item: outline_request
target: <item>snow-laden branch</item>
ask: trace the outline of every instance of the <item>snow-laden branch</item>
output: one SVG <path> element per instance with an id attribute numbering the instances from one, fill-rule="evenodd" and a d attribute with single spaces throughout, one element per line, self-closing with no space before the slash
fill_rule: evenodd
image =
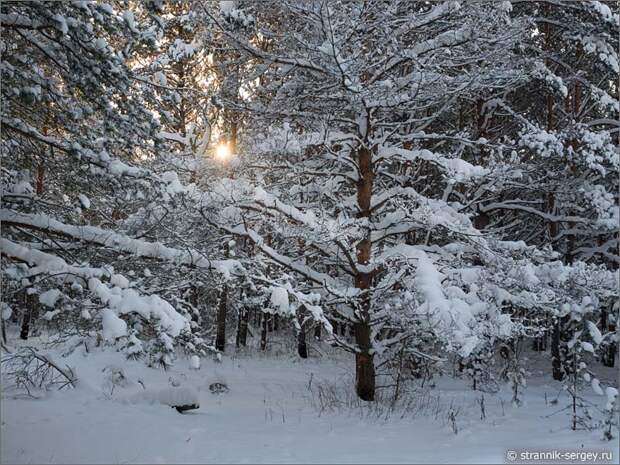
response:
<path id="1" fill-rule="evenodd" d="M 464 182 L 474 178 L 482 177 L 488 174 L 489 170 L 481 166 L 477 166 L 459 158 L 448 158 L 437 154 L 425 149 L 418 149 L 410 150 L 391 146 L 393 147 L 380 147 L 376 157 L 373 157 L 373 163 L 377 163 L 383 160 L 396 158 L 405 161 L 412 162 L 421 159 L 432 163 L 447 171 L 457 181 Z"/>
<path id="2" fill-rule="evenodd" d="M 0 25 L 4 28 L 11 28 L 32 29 L 30 30 L 39 29 L 45 27 L 52 27 L 51 23 L 46 25 L 39 21 L 34 20 L 25 15 L 18 13 L 12 13 L 8 14 L 0 14 Z"/>
<path id="3" fill-rule="evenodd" d="M 184 330 L 189 328 L 189 323 L 186 318 L 181 315 L 166 301 L 155 295 L 146 296 L 140 294 L 137 290 L 116 285 L 110 286 L 99 279 L 107 276 L 111 273 L 101 268 L 71 265 L 58 256 L 27 248 L 7 239 L 1 238 L 0 243 L 0 251 L 8 258 L 26 263 L 32 267 L 29 271 L 29 275 L 47 274 L 62 275 L 65 282 L 74 282 L 76 277 L 87 282 L 89 290 L 95 294 L 108 309 L 116 314 L 138 313 L 148 320 L 156 319 L 159 326 L 173 337 L 177 336 Z M 108 315 L 108 319 L 126 329 L 126 325 L 114 315 Z M 104 317 L 104 336 L 107 323 Z M 116 282 L 125 282 L 125 279 L 117 279 Z"/>
<path id="4" fill-rule="evenodd" d="M 530 206 L 519 204 L 512 202 L 495 202 L 480 207 L 480 210 L 484 212 L 495 210 L 518 210 L 527 212 L 541 217 L 550 222 L 583 223 L 589 223 L 590 221 L 584 218 L 575 216 L 555 215 L 541 211 Z"/>
<path id="5" fill-rule="evenodd" d="M 34 249 L 30 247 L 26 247 L 17 243 L 4 238 L 0 238 L 0 250 L 2 254 L 10 259 L 25 263 L 31 266 L 28 274 L 32 276 L 40 274 L 51 274 L 55 275 L 64 274 L 70 276 L 76 276 L 86 280 L 93 278 L 100 278 L 109 273 L 105 269 L 78 265 L 70 265 L 65 260 L 60 257 Z"/>
<path id="6" fill-rule="evenodd" d="M 205 10 L 206 13 L 226 36 L 231 41 L 240 49 L 254 57 L 270 63 L 293 66 L 324 75 L 332 74 L 326 69 L 308 59 L 299 57 L 289 57 L 277 55 L 260 50 L 241 38 L 237 35 L 232 33 L 225 28 L 217 18 L 206 9 Z"/>
<path id="7" fill-rule="evenodd" d="M 323 287 L 327 292 L 340 297 L 353 297 L 359 293 L 359 289 L 345 286 L 339 281 L 327 274 L 316 271 L 305 263 L 293 259 L 280 253 L 265 243 L 264 238 L 255 231 L 245 226 L 230 227 L 223 224 L 219 224 L 214 222 L 205 216 L 206 220 L 211 224 L 221 230 L 234 236 L 247 238 L 262 252 L 273 261 L 311 281 Z"/>
<path id="8" fill-rule="evenodd" d="M 228 277 L 233 269 L 241 266 L 237 260 L 210 260 L 198 251 L 191 249 L 184 250 L 168 247 L 158 242 L 150 242 L 131 238 L 125 235 L 96 227 L 87 225 L 69 225 L 53 219 L 45 215 L 20 213 L 2 208 L 0 212 L 0 220 L 4 226 L 16 226 L 43 231 L 49 234 L 58 234 L 112 249 L 137 256 L 166 261 L 179 265 L 184 265 L 216 271 Z"/>
<path id="9" fill-rule="evenodd" d="M 71 143 L 49 136 L 41 134 L 38 130 L 19 119 L 3 117 L 1 121 L 4 130 L 10 129 L 24 136 L 53 147 L 66 153 L 87 161 L 92 164 L 108 170 L 111 174 L 119 176 L 140 177 L 145 177 L 148 172 L 142 169 L 128 165 L 117 159 L 111 159 L 107 153 L 103 152 L 98 154 L 87 148 L 82 147 L 76 143 Z"/>

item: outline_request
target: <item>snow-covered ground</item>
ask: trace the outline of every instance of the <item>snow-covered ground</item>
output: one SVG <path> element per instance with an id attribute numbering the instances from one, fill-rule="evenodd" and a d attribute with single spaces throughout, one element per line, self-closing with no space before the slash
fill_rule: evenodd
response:
<path id="1" fill-rule="evenodd" d="M 481 419 L 480 392 L 472 392 L 465 382 L 445 376 L 439 379 L 435 388 L 419 394 L 406 415 L 402 409 L 373 409 L 349 396 L 341 406 L 331 405 L 333 391 L 350 387 L 353 363 L 347 356 L 302 359 L 281 355 L 225 356 L 221 363 L 203 359 L 199 370 L 193 369 L 190 359 L 181 359 L 168 371 L 147 368 L 143 363 L 129 361 L 112 349 L 85 356 L 77 351 L 61 361 L 75 368 L 79 381 L 76 389 L 50 392 L 42 399 L 17 398 L 13 393 L 3 392 L 1 403 L 1 463 L 377 463 L 504 463 L 507 449 L 549 450 L 557 449 L 614 451 L 614 463 L 618 462 L 618 442 L 601 441 L 601 431 L 570 431 L 568 412 L 555 413 L 569 402 L 564 394 L 556 405 L 552 401 L 559 393 L 559 385 L 535 375 L 525 391 L 523 407 L 511 407 L 509 390 L 505 388 L 497 394 L 484 394 L 486 418 Z M 166 404 L 171 389 L 181 389 L 179 396 L 197 397 L 201 408 L 181 414 Z M 128 380 L 113 388 L 110 379 L 115 371 L 110 367 L 121 367 Z M 210 392 L 209 385 L 215 382 L 227 383 L 230 391 L 218 394 Z M 605 400 L 589 393 L 588 398 L 601 406 Z M 449 411 L 454 411 L 455 435 Z"/>

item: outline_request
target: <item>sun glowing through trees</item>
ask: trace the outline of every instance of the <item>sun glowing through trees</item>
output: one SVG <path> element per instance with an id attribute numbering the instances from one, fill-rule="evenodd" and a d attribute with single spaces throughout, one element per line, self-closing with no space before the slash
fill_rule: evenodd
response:
<path id="1" fill-rule="evenodd" d="M 215 153 L 216 158 L 222 161 L 224 161 L 228 160 L 231 156 L 231 152 L 229 147 L 228 144 L 224 143 L 220 143 L 216 148 Z"/>

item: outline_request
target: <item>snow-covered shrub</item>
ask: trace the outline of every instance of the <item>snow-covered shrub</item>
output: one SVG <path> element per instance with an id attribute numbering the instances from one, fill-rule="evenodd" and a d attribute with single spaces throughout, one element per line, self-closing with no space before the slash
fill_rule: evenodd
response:
<path id="1" fill-rule="evenodd" d="M 3 354 L 1 362 L 2 376 L 5 389 L 10 390 L 14 389 L 23 392 L 32 397 L 36 397 L 53 388 L 60 390 L 66 387 L 76 387 L 77 377 L 72 368 L 68 366 L 63 367 L 48 354 L 44 354 L 31 347 L 25 347 L 14 353 Z"/>

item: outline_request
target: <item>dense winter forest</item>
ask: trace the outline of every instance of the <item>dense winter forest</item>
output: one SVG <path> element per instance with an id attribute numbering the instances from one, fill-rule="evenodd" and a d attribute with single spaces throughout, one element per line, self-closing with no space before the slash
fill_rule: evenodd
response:
<path id="1" fill-rule="evenodd" d="M 616 1 L 210 0 L 1 1 L 1 61 L 2 453 L 2 463 L 492 462 L 527 459 L 508 451 L 559 449 L 599 454 L 592 463 L 618 463 L 618 320 L 620 112 L 619 91 L 620 6 Z"/>

